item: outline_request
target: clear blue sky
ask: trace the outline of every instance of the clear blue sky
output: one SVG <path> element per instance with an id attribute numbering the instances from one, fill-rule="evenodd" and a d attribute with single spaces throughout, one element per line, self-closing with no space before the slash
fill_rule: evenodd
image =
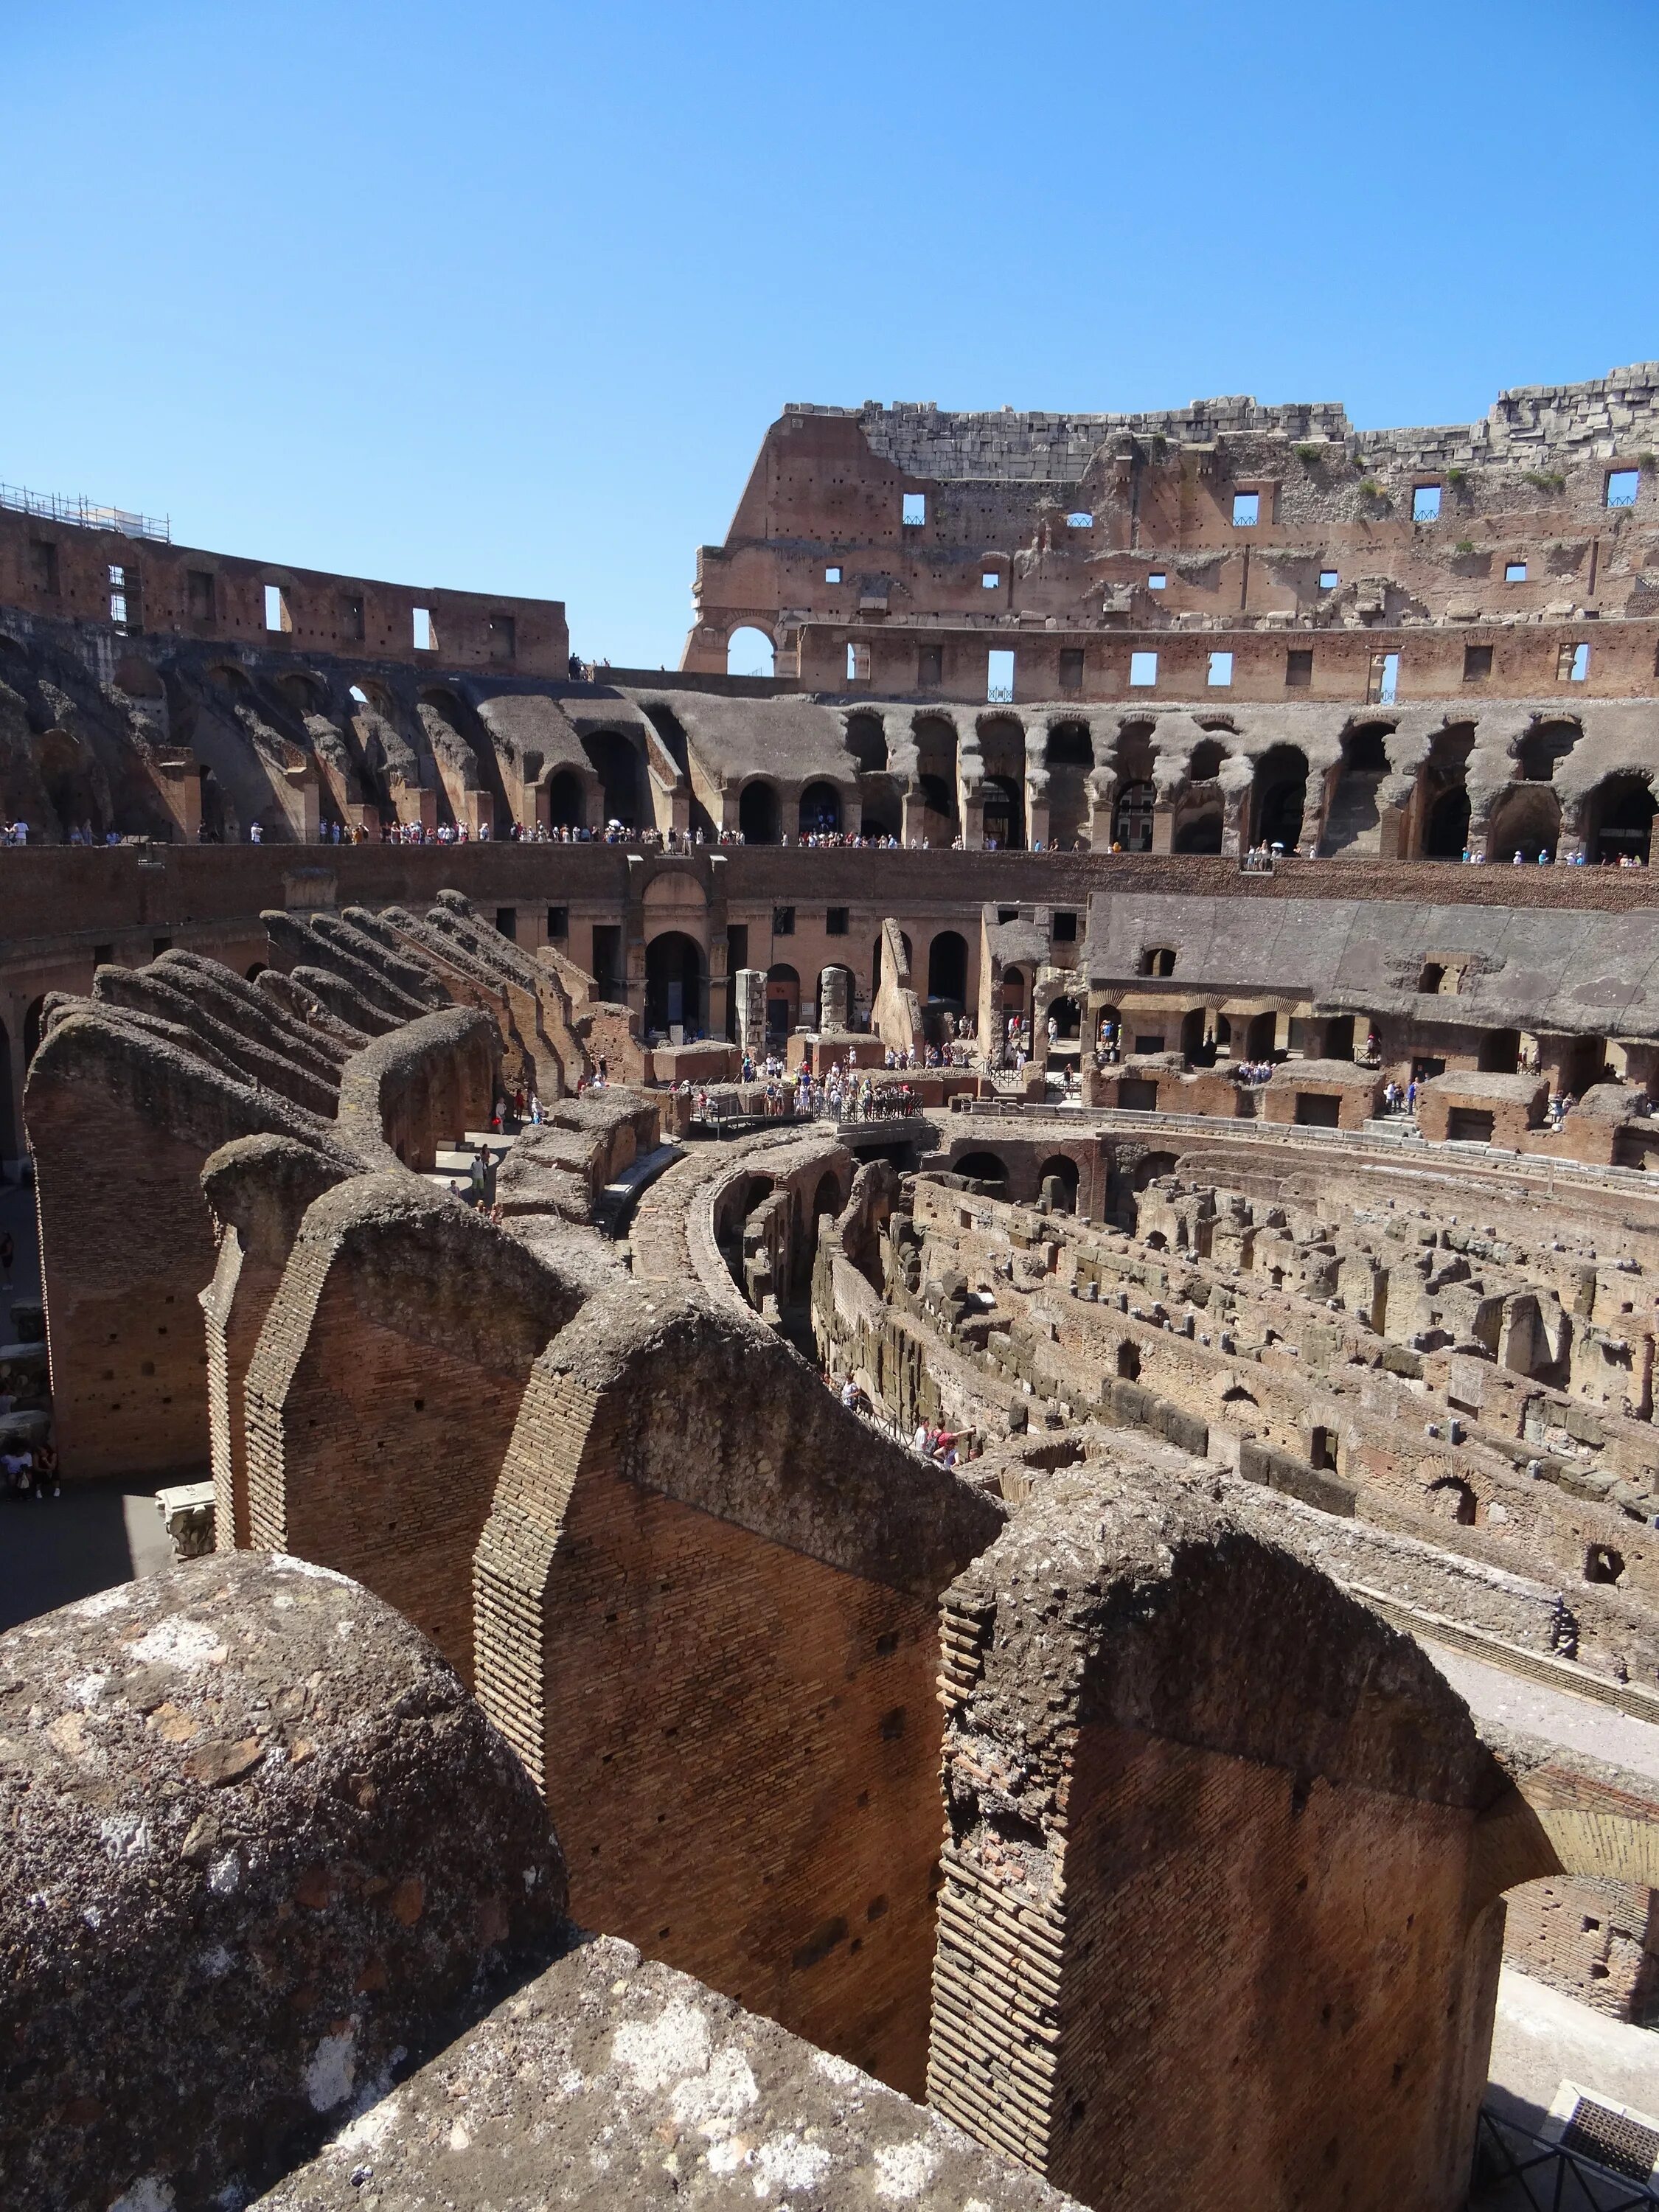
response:
<path id="1" fill-rule="evenodd" d="M 764 428 L 786 400 L 933 399 L 947 407 L 1135 408 L 1222 392 L 1344 400 L 1360 427 L 1467 420 L 1507 384 L 1579 379 L 1659 354 L 1659 264 L 1655 252 L 1656 13 L 1650 0 L 1237 6 L 848 0 L 832 7 L 269 0 L 258 8 L 201 0 L 6 0 L 0 6 L 0 479 L 172 514 L 178 538 L 228 551 L 404 580 L 565 599 L 578 647 L 619 664 L 675 665 L 688 622 L 696 545 L 721 538 Z"/>

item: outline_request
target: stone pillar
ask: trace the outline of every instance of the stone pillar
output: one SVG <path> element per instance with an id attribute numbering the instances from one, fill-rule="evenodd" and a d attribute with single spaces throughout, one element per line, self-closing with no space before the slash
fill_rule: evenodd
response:
<path id="1" fill-rule="evenodd" d="M 751 969 L 739 969 L 731 983 L 736 994 L 738 1042 L 741 1049 L 758 1055 L 764 1052 L 766 1036 L 766 971 Z"/>
<path id="2" fill-rule="evenodd" d="M 838 966 L 830 966 L 822 971 L 819 980 L 820 1025 L 823 1031 L 841 1032 L 850 1027 L 849 989 L 851 979 L 848 969 Z"/>

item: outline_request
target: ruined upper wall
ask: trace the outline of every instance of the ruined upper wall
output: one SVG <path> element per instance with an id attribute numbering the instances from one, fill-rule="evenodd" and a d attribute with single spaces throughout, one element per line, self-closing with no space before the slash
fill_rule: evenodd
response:
<path id="1" fill-rule="evenodd" d="M 0 512 L 0 605 L 106 632 L 112 658 L 127 649 L 122 641 L 172 635 L 304 653 L 343 653 L 401 662 L 423 668 L 495 666 L 528 675 L 565 675 L 570 643 L 562 602 L 407 586 L 226 555 L 5 510 Z M 430 649 L 416 648 L 416 610 L 429 617 Z M 280 621 L 267 625 L 267 588 L 281 593 Z"/>

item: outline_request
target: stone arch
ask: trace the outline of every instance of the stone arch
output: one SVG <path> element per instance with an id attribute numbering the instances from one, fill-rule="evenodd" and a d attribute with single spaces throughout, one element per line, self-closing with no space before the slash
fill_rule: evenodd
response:
<path id="1" fill-rule="evenodd" d="M 775 846 L 781 840 L 781 811 L 777 790 L 772 783 L 760 777 L 745 783 L 739 796 L 738 829 L 745 843 Z"/>
<path id="2" fill-rule="evenodd" d="M 1271 746 L 1258 760 L 1251 789 L 1251 842 L 1255 845 L 1280 845 L 1287 853 L 1294 850 L 1303 836 L 1306 807 L 1309 763 L 1301 748 L 1284 744 Z"/>
<path id="3" fill-rule="evenodd" d="M 1511 756 L 1516 762 L 1519 778 L 1527 782 L 1552 782 L 1558 765 L 1574 750 L 1583 732 L 1577 720 L 1552 716 L 1532 723 L 1510 746 Z"/>
<path id="4" fill-rule="evenodd" d="M 968 945 L 960 932 L 947 928 L 935 933 L 928 946 L 927 999 L 945 1000 L 966 1008 L 968 982 Z"/>
<path id="5" fill-rule="evenodd" d="M 652 939 L 646 949 L 646 1000 L 645 1023 L 647 1030 L 664 1033 L 675 1026 L 697 1030 L 706 1026 L 706 994 L 702 950 L 695 939 L 682 930 L 665 930 Z"/>
<path id="6" fill-rule="evenodd" d="M 944 715 L 935 714 L 916 716 L 911 726 L 916 750 L 916 791 L 922 805 L 921 833 L 933 843 L 949 845 L 961 834 L 958 799 L 958 737 L 954 723 Z"/>
<path id="7" fill-rule="evenodd" d="M 1486 850 L 1488 861 L 1512 861 L 1517 853 L 1526 861 L 1535 861 L 1545 849 L 1553 853 L 1560 843 L 1561 811 L 1559 797 L 1550 785 L 1528 781 L 1512 784 L 1505 788 L 1492 810 L 1487 826 Z"/>
<path id="8" fill-rule="evenodd" d="M 1050 844 L 1061 847 L 1074 845 L 1089 830 L 1091 812 L 1091 775 L 1096 762 L 1091 733 L 1086 720 L 1058 720 L 1048 730 L 1043 755 L 1048 771 L 1048 826 Z"/>
<path id="9" fill-rule="evenodd" d="M 768 969 L 766 981 L 766 1026 L 769 1038 L 786 1036 L 794 1029 L 799 1017 L 800 985 L 799 973 L 791 963 L 779 963 Z"/>
<path id="10" fill-rule="evenodd" d="M 555 773 L 547 784 L 548 827 L 555 829 L 581 829 L 586 823 L 586 794 L 581 779 L 574 769 L 566 767 Z"/>
<path id="11" fill-rule="evenodd" d="M 1053 1183 L 1059 1185 L 1062 1193 L 1058 1209 L 1070 1213 L 1077 1212 L 1079 1177 L 1076 1162 L 1065 1154 L 1054 1154 L 1042 1163 L 1037 1171 L 1037 1188 L 1040 1194 L 1044 1193 L 1045 1186 Z M 1054 1194 L 1048 1193 L 1052 1205 Z"/>
<path id="12" fill-rule="evenodd" d="M 726 673 L 732 676 L 771 677 L 775 673 L 775 646 L 771 635 L 752 623 L 740 624 L 729 634 L 726 642 Z"/>
<path id="13" fill-rule="evenodd" d="M 1591 789 L 1583 805 L 1583 842 L 1586 860 L 1592 865 L 1613 863 L 1622 860 L 1637 860 L 1645 866 L 1650 860 L 1654 817 L 1658 810 L 1648 777 L 1641 772 L 1627 771 L 1605 777 Z"/>
<path id="14" fill-rule="evenodd" d="M 647 826 L 653 818 L 645 792 L 645 763 L 642 747 L 635 735 L 614 730 L 603 730 L 583 734 L 580 742 L 602 793 L 604 819 L 635 830 Z"/>
<path id="15" fill-rule="evenodd" d="M 842 796 L 836 785 L 821 778 L 805 785 L 800 794 L 798 814 L 799 830 L 802 837 L 814 834 L 838 834 L 842 826 Z"/>
<path id="16" fill-rule="evenodd" d="M 992 1183 L 1007 1183 L 1009 1170 L 1000 1155 L 988 1149 L 981 1148 L 967 1152 L 952 1161 L 950 1171 L 966 1179 Z"/>
<path id="17" fill-rule="evenodd" d="M 865 710 L 850 714 L 846 720 L 846 742 L 860 775 L 886 773 L 891 764 L 883 718 L 878 713 Z"/>

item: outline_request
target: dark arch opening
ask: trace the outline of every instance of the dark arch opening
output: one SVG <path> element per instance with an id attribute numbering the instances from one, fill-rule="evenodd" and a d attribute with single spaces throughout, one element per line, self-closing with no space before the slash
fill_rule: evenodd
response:
<path id="1" fill-rule="evenodd" d="M 827 1170 L 820 1178 L 813 1195 L 811 1212 L 814 1221 L 826 1216 L 833 1218 L 840 1212 L 843 1201 L 840 1183 L 833 1170 Z"/>
<path id="2" fill-rule="evenodd" d="M 1386 774 L 1390 767 L 1384 741 L 1391 732 L 1386 725 L 1370 724 L 1355 729 L 1349 736 L 1345 750 L 1345 768 L 1349 772 L 1363 774 Z"/>
<path id="3" fill-rule="evenodd" d="M 1119 1345 L 1115 1364 L 1118 1378 L 1131 1382 L 1138 1382 L 1141 1370 L 1140 1356 L 1138 1348 L 1133 1341 L 1126 1340 Z"/>
<path id="4" fill-rule="evenodd" d="M 1214 739 L 1206 738 L 1194 747 L 1189 765 L 1189 780 L 1194 783 L 1206 782 L 1216 778 L 1227 755 L 1225 748 Z"/>
<path id="5" fill-rule="evenodd" d="M 585 822 L 585 796 L 580 780 L 572 769 L 562 769 L 551 778 L 548 786 L 549 823 L 550 827 L 576 829 L 582 827 Z"/>
<path id="6" fill-rule="evenodd" d="M 1308 762 L 1298 747 L 1275 744 L 1262 756 L 1256 770 L 1252 795 L 1252 842 L 1260 845 L 1279 845 L 1289 853 L 1301 839 L 1306 802 Z"/>
<path id="7" fill-rule="evenodd" d="M 1218 855 L 1222 852 L 1224 824 L 1222 812 L 1212 807 L 1190 816 L 1178 826 L 1174 842 L 1174 851 L 1182 854 Z"/>
<path id="8" fill-rule="evenodd" d="M 988 775 L 983 785 L 983 832 L 988 847 L 994 841 L 998 849 L 1023 849 L 1025 842 L 1023 788 L 1009 775 Z"/>
<path id="9" fill-rule="evenodd" d="M 799 1008 L 799 977 L 797 970 L 789 963 L 776 963 L 768 969 L 766 985 L 766 1026 L 769 1037 L 786 1037 L 795 1027 Z"/>
<path id="10" fill-rule="evenodd" d="M 687 1029 L 702 1029 L 705 1024 L 702 956 L 696 941 L 683 933 L 668 931 L 651 940 L 646 953 L 646 1028 L 664 1033 L 678 1024 Z"/>
<path id="11" fill-rule="evenodd" d="M 1048 733 L 1045 751 L 1046 763 L 1050 769 L 1060 767 L 1076 767 L 1090 769 L 1095 765 L 1093 744 L 1087 724 L 1066 722 L 1055 726 Z"/>
<path id="12" fill-rule="evenodd" d="M 968 1152 L 952 1164 L 951 1172 L 969 1180 L 988 1183 L 1006 1183 L 1007 1169 L 1000 1156 L 987 1149 Z"/>
<path id="13" fill-rule="evenodd" d="M 860 775 L 886 772 L 890 765 L 889 751 L 882 719 L 877 714 L 854 714 L 848 718 L 846 732 L 848 746 Z"/>
<path id="14" fill-rule="evenodd" d="M 1588 858 L 1592 864 L 1614 863 L 1622 860 L 1638 860 L 1645 866 L 1651 857 L 1652 824 L 1656 808 L 1655 799 L 1645 777 L 1632 774 L 1608 778 L 1592 792 L 1586 809 Z"/>
<path id="15" fill-rule="evenodd" d="M 752 781 L 744 787 L 739 799 L 738 828 L 745 842 L 753 844 L 777 844 L 780 840 L 780 808 L 776 791 L 769 782 Z"/>
<path id="16" fill-rule="evenodd" d="M 642 755 L 630 739 L 615 732 L 599 732 L 581 738 L 582 748 L 602 786 L 605 822 L 616 822 L 630 830 L 641 827 L 647 818 L 641 795 Z"/>
<path id="17" fill-rule="evenodd" d="M 807 785 L 801 793 L 799 808 L 799 827 L 801 836 L 838 833 L 842 825 L 840 794 L 834 785 L 823 781 L 817 781 Z"/>
<path id="18" fill-rule="evenodd" d="M 1424 850 L 1425 857 L 1460 860 L 1468 845 L 1471 808 L 1468 793 L 1461 782 L 1453 788 L 1442 792 L 1431 805 L 1425 827 Z"/>
<path id="19" fill-rule="evenodd" d="M 1080 1037 L 1082 1028 L 1082 1004 L 1078 999 L 1067 994 L 1053 999 L 1048 1004 L 1047 1018 L 1054 1023 L 1056 1036 L 1061 1040 L 1074 1040 Z"/>
<path id="20" fill-rule="evenodd" d="M 1037 1180 L 1039 1194 L 1049 1196 L 1051 1206 L 1058 1203 L 1059 1210 L 1069 1212 L 1076 1212 L 1079 1182 L 1079 1171 L 1075 1162 L 1064 1155 L 1054 1155 L 1039 1166 Z M 1059 1195 L 1044 1187 L 1056 1183 L 1060 1188 Z"/>
<path id="21" fill-rule="evenodd" d="M 1514 750 L 1522 781 L 1547 782 L 1553 780 L 1557 765 L 1572 751 L 1582 733 L 1576 723 L 1555 720 L 1537 724 L 1525 733 Z"/>
<path id="22" fill-rule="evenodd" d="M 968 967 L 968 946 L 963 936 L 953 929 L 937 933 L 929 945 L 927 996 L 930 1000 L 942 1000 L 963 1007 L 966 1005 Z"/>
<path id="23" fill-rule="evenodd" d="M 1522 861 L 1536 861 L 1546 849 L 1553 852 L 1560 833 L 1560 805 L 1552 786 L 1530 782 L 1510 785 L 1494 810 L 1488 834 L 1488 858 L 1492 862 L 1513 861 L 1518 853 Z"/>
<path id="24" fill-rule="evenodd" d="M 246 971 L 246 980 L 251 983 L 256 982 L 258 977 L 265 972 L 267 964 L 256 960 Z"/>

